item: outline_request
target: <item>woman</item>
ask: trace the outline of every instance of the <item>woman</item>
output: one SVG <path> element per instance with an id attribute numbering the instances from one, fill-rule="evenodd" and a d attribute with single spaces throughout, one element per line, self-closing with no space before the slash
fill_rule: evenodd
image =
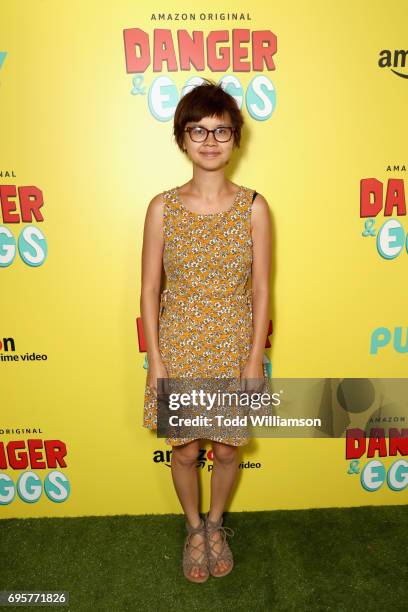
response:
<path id="1" fill-rule="evenodd" d="M 185 184 L 156 195 L 149 204 L 145 220 L 142 259 L 141 315 L 147 350 L 148 366 L 145 393 L 143 426 L 157 430 L 157 379 L 189 376 L 205 378 L 239 377 L 241 381 L 265 378 L 263 356 L 269 321 L 269 287 L 271 236 L 268 204 L 263 196 L 252 189 L 235 184 L 225 177 L 225 171 L 233 153 L 240 145 L 243 117 L 234 99 L 218 85 L 208 80 L 195 87 L 181 98 L 174 115 L 174 134 L 177 145 L 192 163 L 192 178 Z M 189 437 L 168 437 L 165 442 L 172 445 L 172 477 L 176 492 L 185 513 L 187 534 L 183 554 L 184 575 L 192 582 L 205 582 L 210 574 L 216 577 L 226 576 L 233 568 L 233 557 L 225 537 L 233 532 L 222 525 L 224 509 L 236 479 L 239 463 L 239 447 L 248 443 L 248 439 L 227 428 L 212 437 L 213 461 L 210 508 L 203 520 L 199 513 L 197 461 L 199 451 L 200 429 L 193 428 Z M 160 294 L 163 263 L 169 286 Z"/>

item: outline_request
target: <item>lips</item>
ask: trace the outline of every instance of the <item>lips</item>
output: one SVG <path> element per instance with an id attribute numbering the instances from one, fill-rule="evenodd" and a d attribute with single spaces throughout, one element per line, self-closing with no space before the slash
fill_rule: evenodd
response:
<path id="1" fill-rule="evenodd" d="M 215 157 L 219 155 L 219 153 L 217 152 L 201 152 L 201 155 L 208 157 Z"/>

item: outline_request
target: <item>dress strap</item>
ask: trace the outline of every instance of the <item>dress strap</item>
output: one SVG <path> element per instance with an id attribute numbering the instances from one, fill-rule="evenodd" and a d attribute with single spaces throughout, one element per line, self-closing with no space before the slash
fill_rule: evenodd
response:
<path id="1" fill-rule="evenodd" d="M 168 220 L 169 214 L 169 190 L 164 190 L 161 194 L 161 196 L 163 204 L 163 236 L 166 237 L 167 233 Z"/>
<path id="2" fill-rule="evenodd" d="M 162 197 L 164 202 L 164 206 L 165 212 L 171 211 L 175 212 L 179 210 L 180 209 L 175 192 L 175 188 L 171 188 L 162 192 Z"/>
<path id="3" fill-rule="evenodd" d="M 174 190 L 172 189 L 167 189 L 162 192 L 162 198 L 164 205 L 164 209 L 163 213 L 165 218 L 169 213 L 169 212 L 173 211 L 177 208 L 177 204 L 174 195 Z"/>
<path id="4" fill-rule="evenodd" d="M 161 193 L 163 204 L 163 234 L 165 239 L 172 235 L 176 229 L 180 215 L 180 209 L 178 205 L 177 200 L 175 196 L 174 189 L 166 189 Z"/>

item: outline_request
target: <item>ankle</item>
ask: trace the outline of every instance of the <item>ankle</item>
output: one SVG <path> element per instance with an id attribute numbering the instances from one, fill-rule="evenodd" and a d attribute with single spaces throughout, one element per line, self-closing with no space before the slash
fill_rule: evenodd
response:
<path id="1" fill-rule="evenodd" d="M 210 510 L 207 515 L 208 520 L 212 522 L 217 523 L 219 522 L 222 516 L 222 514 L 212 513 L 211 510 Z"/>
<path id="2" fill-rule="evenodd" d="M 190 517 L 186 517 L 188 522 L 192 528 L 193 527 L 195 529 L 201 526 L 201 518 L 198 514 L 196 517 L 192 517 L 190 521 Z"/>

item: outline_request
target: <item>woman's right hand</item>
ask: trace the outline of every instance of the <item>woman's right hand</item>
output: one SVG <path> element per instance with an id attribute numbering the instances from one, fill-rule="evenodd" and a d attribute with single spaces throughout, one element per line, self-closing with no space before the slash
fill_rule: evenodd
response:
<path id="1" fill-rule="evenodd" d="M 151 388 L 157 396 L 157 378 L 168 378 L 168 373 L 166 367 L 162 361 L 155 361 L 150 365 L 148 367 L 147 382 L 147 386 Z"/>

